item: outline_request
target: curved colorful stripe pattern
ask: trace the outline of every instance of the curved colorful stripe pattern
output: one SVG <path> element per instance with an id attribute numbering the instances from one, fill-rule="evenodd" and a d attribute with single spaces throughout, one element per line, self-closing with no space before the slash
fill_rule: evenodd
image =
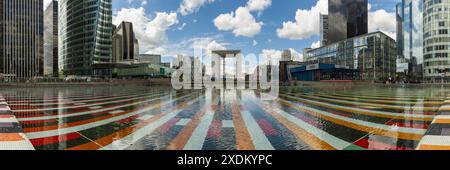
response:
<path id="1" fill-rule="evenodd" d="M 423 138 L 419 144 L 417 148 L 419 150 L 450 150 L 450 96 L 443 104 L 439 109 L 439 111 L 437 115 L 434 119 L 429 128 L 426 134 Z"/>
<path id="2" fill-rule="evenodd" d="M 14 115 L 13 116 L 12 112 L 7 103 L 1 94 L 0 95 L 0 150 L 34 150 L 33 146 L 29 140 L 25 135 L 18 121 Z"/>
<path id="3" fill-rule="evenodd" d="M 441 106 L 443 90 L 427 90 L 417 93 L 400 89 L 396 91 L 390 88 L 377 88 L 373 90 L 349 89 L 340 90 L 307 88 L 282 89 L 278 100 L 266 101 L 259 100 L 262 92 L 250 90 L 193 90 L 177 91 L 162 87 L 144 87 L 136 86 L 129 90 L 120 87 L 104 89 L 100 88 L 72 89 L 45 89 L 37 91 L 33 89 L 9 89 L 4 92 L 6 101 L 11 102 L 12 112 L 20 123 L 27 137 L 35 148 L 41 150 L 159 150 L 310 150 L 353 150 L 366 149 L 383 150 L 387 149 L 408 150 L 418 148 L 420 140 L 427 141 L 424 136 L 431 123 L 441 123 L 449 121 L 445 116 L 435 116 L 436 112 L 444 113 L 450 109 Z"/>

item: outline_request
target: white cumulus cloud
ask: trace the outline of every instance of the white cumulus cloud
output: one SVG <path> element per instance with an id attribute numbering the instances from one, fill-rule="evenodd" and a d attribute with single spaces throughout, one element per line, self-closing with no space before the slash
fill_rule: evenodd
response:
<path id="1" fill-rule="evenodd" d="M 298 9 L 295 18 L 295 22 L 291 21 L 283 22 L 283 27 L 278 29 L 277 28 L 277 33 L 278 37 L 293 40 L 300 40 L 309 38 L 314 35 L 318 35 L 320 30 L 320 14 L 328 14 L 328 4 L 327 0 L 318 0 L 316 5 L 309 9 Z"/>
<path id="2" fill-rule="evenodd" d="M 148 51 L 144 53 L 149 54 L 158 54 L 162 56 L 164 56 L 166 54 L 166 50 L 162 47 L 156 47 L 156 48 L 148 50 Z"/>
<path id="3" fill-rule="evenodd" d="M 201 8 L 204 4 L 214 2 L 214 0 L 183 0 L 179 7 L 178 11 L 183 15 L 183 16 L 188 15 L 197 11 Z"/>
<path id="4" fill-rule="evenodd" d="M 214 40 L 210 42 L 209 42 L 204 49 L 207 54 L 210 55 L 212 51 L 217 50 L 226 50 L 226 47 L 223 45 L 219 43 Z"/>
<path id="5" fill-rule="evenodd" d="M 311 47 L 312 49 L 319 48 L 321 44 L 319 43 L 321 43 L 320 40 L 319 41 L 313 42 L 311 45 Z"/>
<path id="6" fill-rule="evenodd" d="M 271 6 L 272 2 L 272 0 L 250 0 L 247 2 L 247 6 L 250 11 L 263 11 L 269 7 Z"/>
<path id="7" fill-rule="evenodd" d="M 140 7 L 141 8 L 123 8 L 119 11 L 118 11 L 117 15 L 113 16 L 113 24 L 119 25 L 123 21 L 127 21 L 133 23 L 134 31 L 139 42 L 141 51 L 147 51 L 155 49 L 161 46 L 167 41 L 166 32 L 170 27 L 178 23 L 177 14 L 175 13 L 158 12 L 154 18 L 150 19 L 146 14 L 144 8 Z"/>
<path id="8" fill-rule="evenodd" d="M 368 29 L 369 27 L 369 32 L 380 31 L 384 32 L 385 33 L 391 37 L 391 38 L 396 39 L 396 19 L 395 21 L 396 16 L 395 12 L 388 12 L 383 9 L 378 10 L 369 12 L 368 20 L 369 22 Z"/>
<path id="9" fill-rule="evenodd" d="M 260 33 L 263 22 L 257 22 L 253 16 L 250 12 L 248 8 L 244 7 L 240 7 L 234 12 L 219 15 L 214 21 L 214 24 L 219 30 L 224 31 L 232 31 L 236 37 L 237 36 L 252 37 Z"/>
<path id="10" fill-rule="evenodd" d="M 273 59 L 277 60 L 281 59 L 281 58 L 283 51 L 272 49 L 264 49 L 262 50 L 262 54 L 265 58 L 269 59 Z"/>

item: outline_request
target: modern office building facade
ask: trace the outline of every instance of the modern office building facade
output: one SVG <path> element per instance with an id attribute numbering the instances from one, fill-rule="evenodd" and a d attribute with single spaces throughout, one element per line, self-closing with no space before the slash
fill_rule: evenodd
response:
<path id="1" fill-rule="evenodd" d="M 98 76 L 102 77 L 111 74 L 106 70 L 95 70 L 93 66 L 94 64 L 105 63 L 110 63 L 112 59 L 112 0 L 60 0 L 59 12 L 60 16 L 59 23 L 59 44 L 60 70 L 66 75 L 89 76 Z"/>
<path id="2" fill-rule="evenodd" d="M 1 0 L 0 3 L 0 73 L 4 76 L 15 78 L 30 78 L 43 76 L 44 69 L 43 64 L 43 34 L 44 30 L 43 23 L 43 0 L 31 0 L 27 1 L 21 0 Z"/>
<path id="3" fill-rule="evenodd" d="M 139 55 L 139 46 L 138 41 L 135 36 L 135 34 L 133 30 L 133 24 L 129 22 L 122 22 L 118 27 L 114 29 L 113 40 L 113 62 L 129 61 L 132 60 L 136 59 Z"/>
<path id="4" fill-rule="evenodd" d="M 338 42 L 322 47 L 314 49 L 307 49 L 304 56 L 308 64 L 333 64 L 340 68 L 351 69 L 355 69 L 359 70 L 361 75 L 359 77 L 363 80 L 383 81 L 395 78 L 394 77 L 396 72 L 396 41 L 382 32 L 374 32 Z"/>
<path id="5" fill-rule="evenodd" d="M 364 35 L 368 33 L 368 0 L 329 0 L 328 5 L 328 43 L 332 44 L 346 39 L 361 35 Z"/>
<path id="6" fill-rule="evenodd" d="M 328 21 L 329 23 L 328 19 L 328 15 L 326 15 L 320 14 L 320 44 L 321 46 L 325 46 L 328 45 L 328 30 L 329 28 Z"/>
<path id="7" fill-rule="evenodd" d="M 424 28 L 423 36 L 424 52 L 424 78 L 429 81 L 435 81 L 450 80 L 450 21 L 450 0 L 424 0 L 423 24 Z"/>
<path id="8" fill-rule="evenodd" d="M 140 62 L 145 63 L 149 63 L 157 65 L 161 65 L 161 55 L 155 54 L 140 54 L 138 60 Z"/>
<path id="9" fill-rule="evenodd" d="M 58 64 L 58 1 L 56 0 L 52 0 L 52 1 L 46 9 L 44 13 L 44 76 L 47 76 L 58 77 L 59 73 Z"/>
<path id="10" fill-rule="evenodd" d="M 287 49 L 283 51 L 282 54 L 280 62 L 281 61 L 292 61 L 293 59 L 292 53 L 291 49 Z"/>
<path id="11" fill-rule="evenodd" d="M 415 0 L 402 0 L 402 2 L 396 5 L 397 34 L 396 36 L 399 66 L 398 70 L 404 72 L 410 76 L 415 76 L 420 75 L 422 71 L 417 69 L 417 64 L 414 64 L 415 60 L 419 62 L 423 61 L 423 21 L 422 11 L 423 5 L 423 1 Z"/>

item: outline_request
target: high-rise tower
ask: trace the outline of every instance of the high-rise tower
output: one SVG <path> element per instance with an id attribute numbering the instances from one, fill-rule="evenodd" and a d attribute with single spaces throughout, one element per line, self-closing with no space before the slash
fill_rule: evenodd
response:
<path id="1" fill-rule="evenodd" d="M 0 0 L 0 72 L 8 77 L 19 78 L 28 78 L 43 76 L 43 5 L 43 0 Z"/>
<path id="2" fill-rule="evenodd" d="M 109 75 L 103 70 L 95 70 L 93 66 L 97 63 L 107 63 L 112 61 L 112 0 L 60 0 L 59 15 L 60 13 L 59 28 L 59 47 L 60 69 L 67 75 L 92 76 L 100 76 Z"/>
<path id="3" fill-rule="evenodd" d="M 339 41 L 366 34 L 368 33 L 368 0 L 329 0 L 328 5 L 328 43 L 335 43 Z"/>
<path id="4" fill-rule="evenodd" d="M 56 0 L 52 0 L 52 1 L 46 9 L 44 13 L 44 74 L 45 76 L 49 76 L 58 77 L 59 73 L 58 68 L 58 1 Z"/>
<path id="5" fill-rule="evenodd" d="M 424 0 L 423 17 L 423 28 L 424 60 L 424 75 L 425 79 L 439 82 L 443 79 L 450 80 L 450 35 L 450 1 L 446 0 Z"/>

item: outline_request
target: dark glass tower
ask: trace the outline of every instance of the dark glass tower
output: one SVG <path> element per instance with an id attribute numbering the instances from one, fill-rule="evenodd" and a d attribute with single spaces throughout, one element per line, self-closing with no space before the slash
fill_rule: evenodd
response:
<path id="1" fill-rule="evenodd" d="M 368 0 L 329 0 L 328 29 L 328 39 L 329 43 L 333 43 L 350 38 L 368 33 Z"/>
<path id="2" fill-rule="evenodd" d="M 58 56 L 58 1 L 56 0 L 52 0 L 52 1 L 47 8 L 44 13 L 44 74 L 45 76 L 49 76 L 58 77 L 59 73 L 58 68 L 58 61 L 59 63 Z"/>
<path id="3" fill-rule="evenodd" d="M 13 78 L 28 78 L 43 76 L 43 0 L 0 0 L 0 73 Z"/>

